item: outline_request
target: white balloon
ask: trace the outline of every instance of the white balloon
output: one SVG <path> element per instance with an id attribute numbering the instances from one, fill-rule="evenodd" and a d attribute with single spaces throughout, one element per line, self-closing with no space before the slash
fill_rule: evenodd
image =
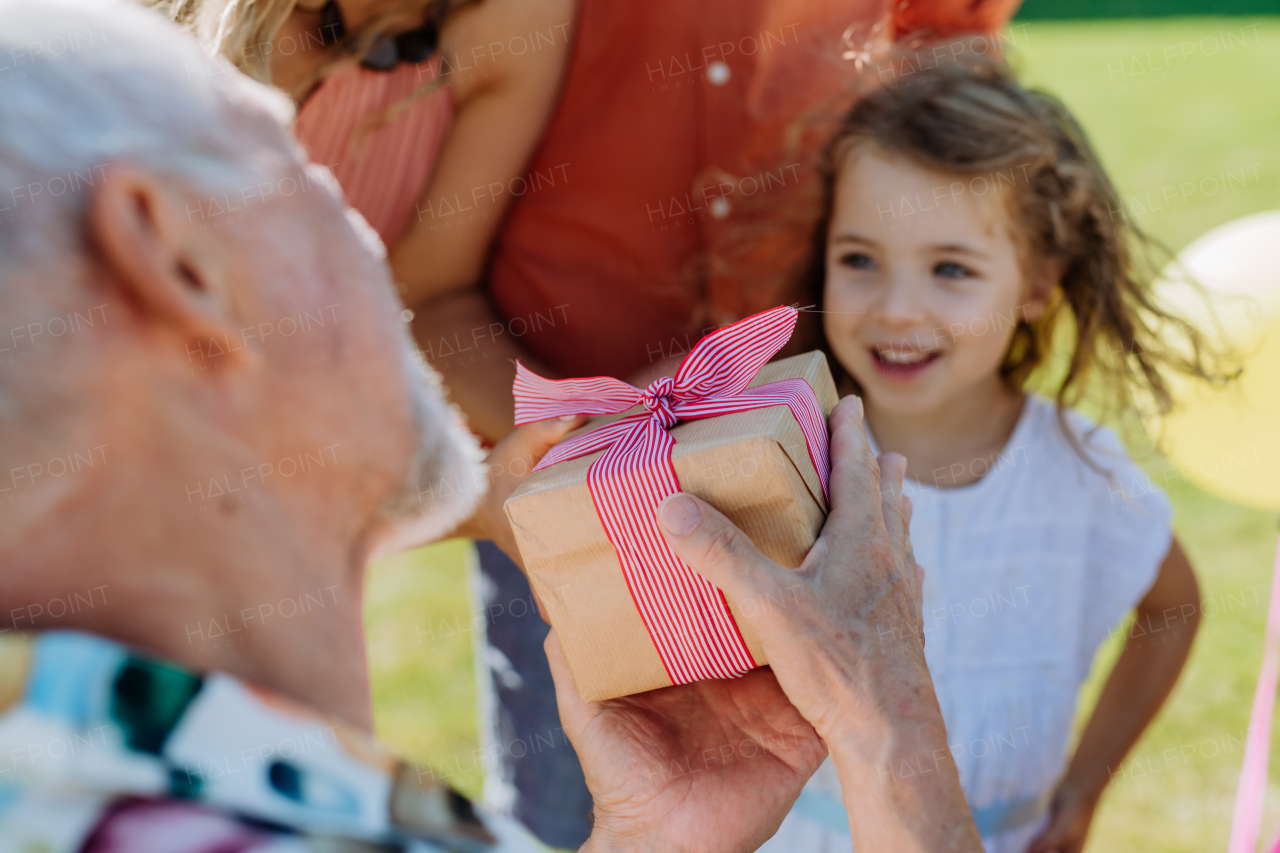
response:
<path id="1" fill-rule="evenodd" d="M 1192 242 L 1163 271 L 1157 287 L 1159 298 L 1177 314 L 1191 321 L 1216 340 L 1248 352 L 1258 345 L 1262 335 L 1280 319 L 1280 211 L 1266 211 L 1241 218 L 1213 229 Z M 1203 293 L 1188 282 L 1186 273 L 1203 287 Z"/>

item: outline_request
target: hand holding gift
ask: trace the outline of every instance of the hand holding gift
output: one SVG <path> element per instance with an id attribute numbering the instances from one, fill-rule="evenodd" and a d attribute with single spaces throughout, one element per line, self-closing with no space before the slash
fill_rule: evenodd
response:
<path id="1" fill-rule="evenodd" d="M 505 505 L 532 585 L 555 629 L 582 697 L 592 701 L 705 679 L 737 677 L 766 662 L 762 646 L 717 588 L 673 554 L 658 529 L 655 513 L 663 498 L 682 490 L 718 506 L 771 560 L 796 568 L 815 540 L 825 517 L 828 468 L 826 418 L 837 398 L 823 354 L 813 353 L 765 365 L 790 337 L 798 312 L 782 306 L 717 331 L 694 347 L 674 377 L 655 380 L 645 392 L 610 377 L 548 381 L 519 368 L 515 385 L 517 424 L 574 414 L 602 415 L 583 432 L 554 447 Z M 751 606 L 781 606 L 780 602 L 754 602 Z M 616 417 L 639 404 L 643 409 Z"/>
<path id="2" fill-rule="evenodd" d="M 448 534 L 445 538 L 460 537 L 492 540 L 519 565 L 520 557 L 503 505 L 545 455 L 571 431 L 585 423 L 585 417 L 566 416 L 561 418 L 519 426 L 491 449 L 484 461 L 484 482 L 458 484 L 458 489 L 473 488 L 483 492 L 472 516 Z M 440 483 L 442 489 L 452 487 L 450 483 Z"/>
<path id="3" fill-rule="evenodd" d="M 570 677 L 554 630 L 546 644 L 565 730 L 580 755 L 595 802 L 594 831 L 582 853 L 640 850 L 753 851 L 774 832 L 828 747 L 848 801 L 858 803 L 850 818 L 855 849 L 915 853 L 977 853 L 982 850 L 952 762 L 939 763 L 925 784 L 891 769 L 947 754 L 945 731 L 920 644 L 920 584 L 906 532 L 911 508 L 900 493 L 905 460 L 892 454 L 874 458 L 862 428 L 860 401 L 847 397 L 831 415 L 832 509 L 819 538 L 797 571 L 770 560 L 718 510 L 690 495 L 669 496 L 658 512 L 664 538 L 687 563 L 722 588 L 766 646 L 772 665 L 738 679 L 706 681 L 599 702 L 584 702 Z M 747 603 L 781 598 L 787 606 L 753 609 Z"/>

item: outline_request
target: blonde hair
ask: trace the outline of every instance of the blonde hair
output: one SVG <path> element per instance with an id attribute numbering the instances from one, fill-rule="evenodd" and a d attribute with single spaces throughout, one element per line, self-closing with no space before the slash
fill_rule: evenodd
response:
<path id="1" fill-rule="evenodd" d="M 210 53 L 225 57 L 247 75 L 263 83 L 271 83 L 269 62 L 258 46 L 271 43 L 276 33 L 294 9 L 297 0 L 152 0 L 152 4 L 166 13 L 169 18 L 191 31 Z"/>
<path id="2" fill-rule="evenodd" d="M 270 47 L 277 33 L 297 6 L 298 0 L 145 0 L 176 22 L 191 31 L 210 53 L 225 57 L 244 73 L 262 83 L 271 84 Z M 333 47 L 333 57 L 322 65 L 314 77 L 304 82 L 306 89 L 327 75 L 359 62 L 378 37 L 395 24 L 409 18 L 418 18 L 424 10 L 429 10 L 428 19 L 438 22 L 457 5 L 449 0 L 383 0 L 367 21 L 358 28 L 349 31 Z"/>

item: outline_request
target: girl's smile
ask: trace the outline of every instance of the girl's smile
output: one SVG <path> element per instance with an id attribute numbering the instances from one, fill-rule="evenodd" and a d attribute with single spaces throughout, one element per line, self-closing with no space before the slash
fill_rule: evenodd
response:
<path id="1" fill-rule="evenodd" d="M 900 382 L 907 382 L 916 378 L 945 355 L 942 349 L 931 349 L 927 350 L 900 347 L 891 345 L 875 345 L 869 348 L 872 362 L 882 377 L 889 381 Z"/>

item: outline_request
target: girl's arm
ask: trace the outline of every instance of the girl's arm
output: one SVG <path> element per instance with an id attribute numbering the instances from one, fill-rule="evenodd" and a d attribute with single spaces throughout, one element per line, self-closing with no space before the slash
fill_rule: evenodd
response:
<path id="1" fill-rule="evenodd" d="M 481 274 L 490 243 L 515 191 L 528 191 L 523 183 L 511 184 L 525 173 L 554 107 L 569 54 L 576 0 L 483 0 L 452 15 L 440 35 L 441 75 L 447 80 L 455 101 L 455 116 L 419 206 L 421 213 L 390 253 L 390 262 L 407 304 L 413 308 L 427 300 L 474 286 Z"/>
<path id="2" fill-rule="evenodd" d="M 1161 566 L 1157 579 L 1136 609 L 1134 629 L 1106 683 L 1069 766 L 1055 793 L 1049 825 L 1029 846 L 1027 853 L 1077 853 L 1082 850 L 1097 803 L 1109 780 L 1169 694 L 1186 661 L 1200 618 L 1200 597 L 1196 579 L 1188 559 L 1175 538 Z"/>
<path id="3" fill-rule="evenodd" d="M 528 191 L 524 183 L 512 181 L 524 175 L 554 108 L 568 60 L 577 0 L 483 0 L 456 13 L 446 22 L 441 39 L 442 68 L 455 99 L 455 117 L 419 206 L 420 214 L 390 253 L 389 260 L 406 305 L 414 309 L 413 332 L 421 347 L 442 371 L 452 399 L 467 414 L 471 428 L 495 443 L 512 431 L 511 385 L 516 358 L 543 376 L 554 376 L 509 335 L 478 284 L 492 241 L 515 192 Z M 459 349 L 483 348 L 483 358 L 452 364 L 436 357 L 435 349 L 457 340 Z M 447 218 L 444 209 L 461 213 Z"/>

